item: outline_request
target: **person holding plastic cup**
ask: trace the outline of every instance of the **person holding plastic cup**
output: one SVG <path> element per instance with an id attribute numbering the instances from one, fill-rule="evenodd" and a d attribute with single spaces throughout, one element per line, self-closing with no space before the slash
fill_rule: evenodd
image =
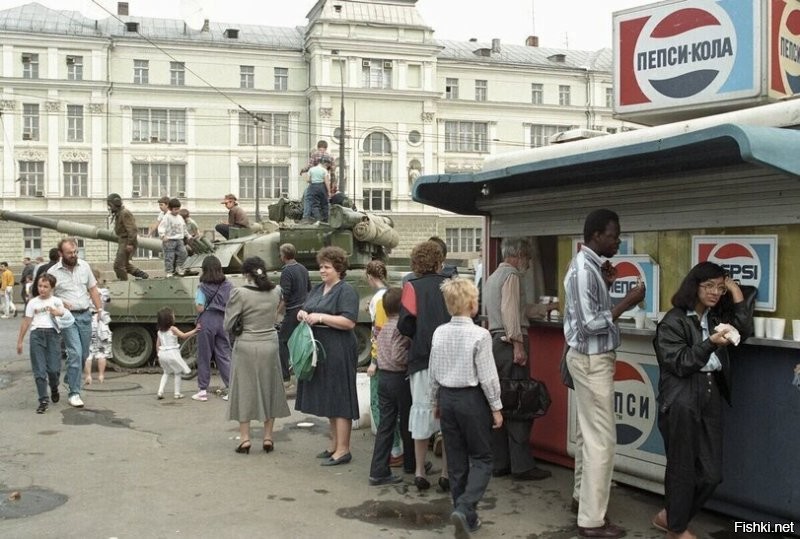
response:
<path id="1" fill-rule="evenodd" d="M 669 539 L 691 539 L 696 537 L 688 528 L 689 523 L 710 497 L 722 479 L 722 400 L 730 401 L 730 367 L 729 346 L 747 338 L 753 331 L 752 313 L 738 284 L 726 274 L 722 267 L 711 262 L 702 262 L 690 270 L 672 299 L 673 307 L 658 324 L 654 344 L 660 370 L 658 426 L 664 440 L 666 454 L 665 489 L 665 507 L 652 520 L 654 526 L 666 532 Z"/>

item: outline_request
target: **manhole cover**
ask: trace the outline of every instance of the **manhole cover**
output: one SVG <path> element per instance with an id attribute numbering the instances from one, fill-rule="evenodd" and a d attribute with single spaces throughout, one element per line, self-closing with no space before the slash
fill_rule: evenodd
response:
<path id="1" fill-rule="evenodd" d="M 106 379 L 102 384 L 96 381 L 90 385 L 84 385 L 82 390 L 89 392 L 98 392 L 96 393 L 108 392 L 129 391 L 141 389 L 141 385 L 135 382 L 122 380 L 110 380 Z"/>

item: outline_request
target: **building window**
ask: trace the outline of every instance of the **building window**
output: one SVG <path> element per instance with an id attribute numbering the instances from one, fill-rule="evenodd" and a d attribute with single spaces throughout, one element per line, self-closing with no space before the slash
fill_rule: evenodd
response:
<path id="1" fill-rule="evenodd" d="M 22 140 L 38 141 L 40 137 L 39 122 L 39 104 L 23 104 L 23 123 Z"/>
<path id="2" fill-rule="evenodd" d="M 362 191 L 363 199 L 363 209 L 369 211 L 391 211 L 391 189 L 365 189 Z"/>
<path id="3" fill-rule="evenodd" d="M 446 228 L 445 241 L 449 253 L 473 253 L 479 251 L 481 248 L 482 228 Z"/>
<path id="4" fill-rule="evenodd" d="M 137 247 L 135 258 L 140 259 L 149 259 L 154 258 L 153 252 L 149 249 L 142 247 Z M 149 229 L 146 227 L 141 227 L 137 229 L 139 237 L 148 237 L 150 233 Z"/>
<path id="5" fill-rule="evenodd" d="M 84 128 L 83 105 L 67 105 L 67 140 L 70 142 L 82 142 L 84 139 Z"/>
<path id="6" fill-rule="evenodd" d="M 68 55 L 66 58 L 67 72 L 67 76 L 68 80 L 77 81 L 83 80 L 83 56 L 78 56 Z"/>
<path id="7" fill-rule="evenodd" d="M 240 88 L 250 89 L 254 88 L 254 66 L 240 65 Z"/>
<path id="8" fill-rule="evenodd" d="M 609 87 L 605 89 L 605 95 L 606 107 L 609 108 L 613 108 L 614 104 L 614 92 L 613 87 Z"/>
<path id="9" fill-rule="evenodd" d="M 23 53 L 21 59 L 23 67 L 23 78 L 28 79 L 39 79 L 39 55 L 31 53 Z"/>
<path id="10" fill-rule="evenodd" d="M 445 121 L 445 151 L 450 152 L 458 152 L 479 153 L 488 151 L 487 142 L 488 124 L 487 122 Z"/>
<path id="11" fill-rule="evenodd" d="M 85 238 L 76 237 L 75 238 L 78 257 L 83 260 L 87 259 L 86 258 L 86 253 L 85 244 L 86 242 Z"/>
<path id="12" fill-rule="evenodd" d="M 566 85 L 559 85 L 559 105 L 566 106 L 571 105 L 571 91 L 570 86 Z"/>
<path id="13" fill-rule="evenodd" d="M 133 80 L 134 84 L 149 84 L 149 60 L 134 59 L 134 65 Z"/>
<path id="14" fill-rule="evenodd" d="M 186 131 L 186 115 L 185 110 L 173 109 L 145 109 L 133 108 L 132 113 L 132 142 L 167 143 L 185 143 Z"/>
<path id="15" fill-rule="evenodd" d="M 378 88 L 387 89 L 392 87 L 392 71 L 393 65 L 392 61 L 377 59 L 366 59 L 362 61 L 362 86 L 366 88 Z"/>
<path id="16" fill-rule="evenodd" d="M 170 84 L 174 86 L 185 86 L 185 62 L 170 62 Z"/>
<path id="17" fill-rule="evenodd" d="M 258 145 L 275 146 L 289 146 L 289 114 L 256 113 L 258 129 L 256 130 L 256 121 L 252 116 L 243 112 L 239 112 L 239 145 L 256 145 L 256 131 L 258 132 Z"/>
<path id="18" fill-rule="evenodd" d="M 41 228 L 23 228 L 23 257 L 35 258 L 41 256 L 42 256 L 42 245 Z"/>
<path id="19" fill-rule="evenodd" d="M 265 198 L 278 199 L 283 195 L 288 193 L 289 187 L 289 166 L 258 166 L 259 193 L 259 198 Z M 249 165 L 239 165 L 239 196 L 242 198 L 255 198 L 255 166 Z"/>
<path id="20" fill-rule="evenodd" d="M 392 162 L 391 143 L 388 137 L 382 133 L 372 133 L 365 138 L 363 145 L 363 175 L 362 179 L 365 184 L 392 184 Z"/>
<path id="21" fill-rule="evenodd" d="M 186 191 L 186 173 L 184 164 L 148 163 L 132 163 L 133 174 L 132 193 L 132 198 L 156 198 Z"/>
<path id="22" fill-rule="evenodd" d="M 458 78 L 446 78 L 445 99 L 452 100 L 458 99 Z"/>
<path id="23" fill-rule="evenodd" d="M 531 103 L 539 105 L 543 103 L 543 96 L 544 94 L 543 89 L 543 85 L 538 83 L 531 83 Z"/>
<path id="24" fill-rule="evenodd" d="M 63 162 L 64 172 L 64 197 L 80 197 L 84 198 L 88 196 L 88 162 Z"/>
<path id="25" fill-rule="evenodd" d="M 44 161 L 19 161 L 19 176 L 18 181 L 20 188 L 20 196 L 27 197 L 44 196 Z"/>
<path id="26" fill-rule="evenodd" d="M 274 70 L 274 91 L 288 91 L 288 81 L 289 77 L 288 68 L 283 68 L 276 67 Z"/>
<path id="27" fill-rule="evenodd" d="M 572 126 L 562 125 L 555 125 L 533 124 L 531 127 L 531 132 L 530 143 L 531 147 L 540 147 L 549 145 L 549 141 L 550 137 L 558 133 L 572 129 Z"/>
<path id="28" fill-rule="evenodd" d="M 487 101 L 488 91 L 488 80 L 475 80 L 475 100 L 481 102 Z"/>

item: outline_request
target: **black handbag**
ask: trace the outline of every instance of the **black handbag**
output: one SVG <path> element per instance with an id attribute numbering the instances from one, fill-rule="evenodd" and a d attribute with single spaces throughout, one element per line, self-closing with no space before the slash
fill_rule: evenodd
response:
<path id="1" fill-rule="evenodd" d="M 511 420 L 526 421 L 545 415 L 551 405 L 551 399 L 546 386 L 543 382 L 533 379 L 522 380 L 500 379 L 502 410 L 504 418 Z"/>
<path id="2" fill-rule="evenodd" d="M 241 312 L 235 318 L 232 324 L 230 332 L 233 336 L 240 336 L 243 331 L 243 317 Z"/>
<path id="3" fill-rule="evenodd" d="M 566 359 L 567 354 L 569 350 L 569 345 L 565 344 L 562 354 L 560 365 L 560 375 L 562 383 L 567 387 L 574 390 L 574 381 L 568 367 Z"/>

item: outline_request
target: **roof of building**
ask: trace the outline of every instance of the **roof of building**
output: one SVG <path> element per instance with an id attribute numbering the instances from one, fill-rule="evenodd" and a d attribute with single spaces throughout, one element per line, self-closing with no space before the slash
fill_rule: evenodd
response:
<path id="1" fill-rule="evenodd" d="M 278 27 L 209 21 L 208 30 L 191 29 L 180 19 L 116 16 L 97 20 L 87 17 L 78 11 L 56 10 L 34 2 L 0 11 L 0 31 L 98 38 L 136 38 L 138 34 L 154 41 L 183 41 L 212 44 L 237 44 L 278 49 L 303 50 L 306 26 Z M 546 67 L 611 71 L 612 63 L 611 50 L 585 51 L 531 47 L 522 45 L 501 44 L 500 51 L 482 55 L 491 50 L 491 44 L 445 40 L 435 40 L 443 49 L 438 54 L 438 58 L 477 63 L 534 65 Z M 416 27 L 430 29 L 411 2 L 406 5 L 374 1 L 370 2 L 341 2 L 341 13 L 336 13 L 332 3 L 326 2 L 317 5 L 309 15 L 316 20 L 358 20 L 366 23 Z M 128 31 L 122 21 L 139 23 L 138 33 Z M 227 29 L 238 29 L 238 38 L 232 39 L 225 34 Z"/>
<path id="2" fill-rule="evenodd" d="M 504 162 L 502 155 L 495 157 L 498 163 L 477 173 L 429 175 L 420 177 L 413 187 L 412 196 L 415 201 L 460 214 L 481 214 L 478 204 L 480 199 L 490 194 L 494 196 L 528 190 L 583 185 L 595 185 L 627 179 L 643 180 L 647 178 L 667 179 L 674 175 L 686 178 L 699 171 L 712 168 L 754 165 L 800 177 L 800 154 L 794 150 L 800 145 L 800 130 L 727 123 L 708 127 L 703 123 L 701 129 L 684 131 L 672 129 L 671 135 L 659 136 L 668 126 L 527 150 Z"/>

